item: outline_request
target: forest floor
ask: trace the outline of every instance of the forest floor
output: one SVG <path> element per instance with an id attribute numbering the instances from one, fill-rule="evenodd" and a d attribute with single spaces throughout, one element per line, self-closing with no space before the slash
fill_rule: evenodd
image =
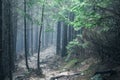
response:
<path id="1" fill-rule="evenodd" d="M 64 64 L 65 66 L 64 61 L 65 60 L 58 58 L 60 57 L 56 56 L 55 52 L 55 48 L 54 46 L 50 46 L 50 47 L 44 50 L 40 53 L 40 60 L 41 58 L 40 65 L 41 67 L 44 75 L 46 75 L 42 78 L 39 77 L 41 76 L 34 75 L 36 74 L 31 71 L 32 72 L 28 72 L 25 65 L 25 61 L 24 59 L 22 60 L 18 63 L 18 67 L 15 73 L 14 74 L 14 79 L 17 80 L 87 80 L 87 78 L 90 78 L 90 75 L 86 74 L 87 71 L 87 73 L 90 71 L 86 70 L 94 63 L 96 63 L 96 59 L 95 61 L 94 58 L 89 58 L 85 60 L 82 62 L 81 63 L 80 67 L 76 67 L 71 69 L 68 68 L 68 69 L 63 66 Z M 28 59 L 30 68 L 34 69 L 35 71 L 37 64 L 37 53 L 35 54 Z"/>
<path id="2" fill-rule="evenodd" d="M 40 53 L 40 57 L 41 61 L 40 60 L 40 65 L 42 69 L 44 76 L 42 76 L 42 77 L 35 74 L 35 70 L 37 65 L 37 53 L 30 57 L 28 61 L 29 61 L 29 65 L 32 70 L 31 71 L 27 71 L 25 64 L 25 60 L 24 59 L 22 60 L 18 63 L 18 67 L 14 74 L 14 80 L 93 80 L 95 79 L 90 79 L 93 74 L 94 74 L 96 69 L 95 70 L 97 63 L 100 61 L 98 60 L 97 60 L 91 57 L 88 58 L 83 60 L 76 65 L 78 66 L 70 68 L 70 65 L 67 64 L 67 67 L 64 60 L 57 56 L 56 56 L 55 52 L 55 48 L 54 46 L 50 46 L 50 47 L 44 50 Z M 100 67 L 102 68 L 105 66 Z"/>

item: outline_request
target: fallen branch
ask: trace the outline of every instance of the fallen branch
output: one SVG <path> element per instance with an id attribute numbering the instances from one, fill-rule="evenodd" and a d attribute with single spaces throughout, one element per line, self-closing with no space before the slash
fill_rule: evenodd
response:
<path id="1" fill-rule="evenodd" d="M 55 80 L 60 78 L 67 77 L 67 78 L 76 76 L 81 75 L 81 72 L 79 72 L 77 73 L 65 74 L 60 74 L 56 76 L 50 78 L 50 80 Z"/>

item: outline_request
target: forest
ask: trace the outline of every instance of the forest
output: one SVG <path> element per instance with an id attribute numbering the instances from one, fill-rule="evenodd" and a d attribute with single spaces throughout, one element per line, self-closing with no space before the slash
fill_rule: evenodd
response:
<path id="1" fill-rule="evenodd" d="M 0 80 L 120 80 L 120 0 L 0 0 Z"/>

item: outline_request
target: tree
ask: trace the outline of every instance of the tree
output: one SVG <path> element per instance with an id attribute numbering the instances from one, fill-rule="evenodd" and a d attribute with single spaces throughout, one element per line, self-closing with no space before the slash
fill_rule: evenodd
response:
<path id="1" fill-rule="evenodd" d="M 57 39 L 56 48 L 56 52 L 59 56 L 60 55 L 61 45 L 61 21 L 58 21 L 57 26 Z"/>
<path id="2" fill-rule="evenodd" d="M 43 25 L 44 17 L 44 13 L 45 3 L 44 5 L 45 0 L 44 1 L 42 7 L 42 9 L 41 22 L 39 35 L 39 41 L 38 48 L 38 52 L 37 65 L 38 70 L 39 74 L 42 74 L 42 69 L 40 67 L 40 53 L 41 41 L 41 36 Z"/>
<path id="3" fill-rule="evenodd" d="M 2 58 L 2 63 L 5 63 L 3 64 L 2 65 L 3 73 L 2 74 L 4 78 L 9 78 L 9 80 L 12 80 L 12 73 L 14 69 L 14 57 L 16 56 L 13 55 L 14 51 L 14 44 L 16 43 L 13 42 L 15 34 L 14 36 L 12 32 L 14 32 L 15 31 L 16 32 L 13 28 L 12 19 L 13 18 L 12 15 L 12 8 L 13 10 L 12 5 L 12 1 L 10 0 L 5 0 L 3 1 L 2 2 L 2 8 L 3 6 L 2 11 L 2 19 L 1 17 L 2 21 L 2 24 L 1 22 L 2 26 L 1 25 L 2 29 L 2 54 L 1 58 L 2 56 L 1 60 Z"/>
<path id="4" fill-rule="evenodd" d="M 12 44 L 13 49 L 12 52 L 13 50 L 14 62 L 15 62 L 17 57 L 16 50 L 17 36 L 17 27 L 18 15 L 16 9 L 17 6 L 18 8 L 18 1 L 14 0 L 12 0 L 11 4 L 12 8 L 12 15 L 11 13 L 12 17 L 11 15 L 12 19 L 12 24 L 13 28 L 12 26 L 13 32 L 10 34 L 12 34 L 13 40 L 12 39 L 13 46 Z M 13 62 L 14 68 L 15 66 Z"/>
<path id="5" fill-rule="evenodd" d="M 12 73 L 12 66 L 13 64 L 11 63 L 15 62 L 12 60 L 14 60 L 12 56 L 12 47 L 11 49 L 12 45 L 12 39 L 13 41 L 12 36 L 12 29 L 13 25 L 12 27 L 11 16 L 12 16 L 11 14 L 12 12 L 11 11 L 12 5 L 11 7 L 11 2 L 12 1 L 8 0 L 8 8 L 9 6 L 8 10 L 9 16 L 7 16 L 8 18 L 8 22 L 9 20 L 8 25 L 8 35 L 9 33 L 8 37 L 9 36 L 8 40 L 9 40 L 8 44 L 9 48 L 9 54 L 8 52 L 9 60 L 8 58 L 9 62 L 9 79 L 12 80 L 13 80 Z"/>
<path id="6" fill-rule="evenodd" d="M 3 64 L 2 57 L 3 53 L 2 44 L 2 0 L 0 0 L 0 63 L 1 61 L 0 68 L 0 79 L 3 80 L 4 80 L 3 69 Z"/>
<path id="7" fill-rule="evenodd" d="M 62 51 L 61 56 L 64 57 L 65 56 L 67 52 L 66 48 L 67 44 L 67 30 L 68 26 L 64 21 L 63 24 L 63 28 L 62 32 L 63 30 L 62 35 Z"/>
<path id="8" fill-rule="evenodd" d="M 33 19 L 31 22 L 31 53 L 33 56 Z M 31 17 L 33 14 L 32 9 L 31 11 Z"/>
<path id="9" fill-rule="evenodd" d="M 29 71 L 28 59 L 28 55 L 29 53 L 28 48 L 27 35 L 27 30 L 26 17 L 26 0 L 24 0 L 24 14 L 25 12 L 24 19 L 24 38 L 25 44 L 24 42 L 25 46 L 25 57 L 26 67 Z"/>

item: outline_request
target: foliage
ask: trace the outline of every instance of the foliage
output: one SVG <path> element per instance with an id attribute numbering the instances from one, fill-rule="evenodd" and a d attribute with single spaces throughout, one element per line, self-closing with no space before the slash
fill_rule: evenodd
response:
<path id="1" fill-rule="evenodd" d="M 104 0 L 106 1 L 102 0 L 68 0 L 70 1 L 66 0 L 51 0 L 50 2 L 47 0 L 45 2 L 46 9 L 45 14 L 48 15 L 50 13 L 51 14 L 50 17 L 53 18 L 53 21 L 62 20 L 63 20 L 73 26 L 75 30 L 78 30 L 82 28 L 80 27 L 85 27 L 90 28 L 98 26 L 101 26 L 105 28 L 102 30 L 106 30 L 105 31 L 109 29 L 109 27 L 108 22 L 112 22 L 111 21 L 105 22 L 104 23 L 104 18 L 106 18 L 112 16 L 112 14 L 108 13 L 107 13 L 103 10 L 101 10 L 101 6 L 103 8 L 107 8 L 111 3 L 112 5 L 112 0 Z M 45 1 L 43 0 L 31 0 L 27 1 L 27 7 L 31 8 L 31 10 L 34 6 L 38 5 L 36 6 L 41 6 L 41 4 Z M 31 18 L 28 14 L 24 14 L 23 11 L 18 10 L 22 15 L 26 15 L 29 20 L 32 20 L 33 19 L 34 22 L 35 23 L 39 25 L 40 25 L 40 20 L 38 19 L 36 19 L 38 16 L 35 18 Z M 74 15 L 74 19 L 75 20 L 71 21 L 68 16 L 70 12 L 71 14 L 72 12 L 75 16 Z"/>
<path id="2" fill-rule="evenodd" d="M 68 55 L 66 60 L 68 60 L 71 56 L 73 54 L 79 53 L 77 52 L 78 50 L 76 49 L 79 49 L 81 45 L 80 44 L 78 40 L 76 39 L 72 40 L 74 41 L 69 42 L 66 48 L 67 48 L 67 51 Z"/>
<path id="3" fill-rule="evenodd" d="M 119 57 L 118 59 L 119 53 L 119 48 L 120 48 L 118 44 L 120 44 L 119 41 L 120 40 L 118 34 L 120 34 L 119 32 L 120 26 L 119 27 L 120 16 L 117 14 L 120 14 L 120 11 L 118 6 L 120 1 L 119 0 L 113 1 L 115 0 L 71 0 L 75 2 L 74 3 L 73 5 L 72 3 L 68 10 L 73 13 L 74 13 L 74 19 L 75 20 L 71 21 L 68 19 L 69 24 L 73 26 L 75 30 L 79 30 L 82 27 L 86 28 L 88 30 L 82 29 L 83 31 L 82 36 L 77 36 L 77 38 L 79 39 L 71 41 L 67 46 L 68 54 L 67 60 L 71 55 L 80 53 L 82 52 L 81 48 L 87 51 L 86 45 L 88 45 L 90 43 L 92 46 L 89 47 L 89 50 L 90 48 L 92 52 L 93 50 L 92 54 L 95 53 L 94 55 L 98 55 L 97 54 L 103 59 L 101 60 L 105 59 L 104 60 L 109 58 L 108 62 L 109 61 L 119 63 Z M 113 57 L 113 53 L 115 54 Z M 81 40 L 82 38 L 82 42 Z M 117 45 L 116 43 L 117 41 Z"/>
<path id="4" fill-rule="evenodd" d="M 45 12 L 45 16 L 50 16 L 45 18 L 49 22 L 45 22 L 50 25 L 46 30 L 46 32 L 50 32 L 54 30 L 53 29 L 51 23 L 61 20 L 68 23 L 70 25 L 77 31 L 84 27 L 92 30 L 88 31 L 84 31 L 84 33 L 82 33 L 82 35 L 77 36 L 77 38 L 68 43 L 67 48 L 66 46 L 68 55 L 66 60 L 68 60 L 72 55 L 76 55 L 76 56 L 82 52 L 83 54 L 82 50 L 87 50 L 89 43 L 95 46 L 90 47 L 88 48 L 93 48 L 92 50 L 97 53 L 100 53 L 101 58 L 104 55 L 108 54 L 108 57 L 113 57 L 112 54 L 113 53 L 117 54 L 119 47 L 119 42 L 116 40 L 114 39 L 119 39 L 119 24 L 120 18 L 118 14 L 119 14 L 119 0 L 113 1 L 115 0 L 50 0 L 46 0 L 45 4 L 46 8 Z M 27 16 L 28 19 L 33 21 L 35 24 L 39 25 L 41 24 L 39 18 L 40 20 L 40 15 L 38 15 L 34 17 L 30 18 L 32 17 L 28 14 L 24 14 L 24 13 L 22 10 L 18 9 L 18 11 L 21 15 L 25 16 L 23 15 Z M 43 4 L 42 0 L 29 0 L 27 3 L 28 7 L 33 7 L 36 5 L 40 7 L 41 7 L 42 2 Z M 70 13 L 72 13 L 74 14 L 74 18 L 72 21 L 70 18 Z M 118 44 L 114 43 L 117 42 Z M 114 58 L 116 59 L 115 56 Z M 116 50 L 117 52 L 115 52 Z M 115 47 L 116 46 L 118 47 Z"/>
<path id="5" fill-rule="evenodd" d="M 98 26 L 98 23 L 100 19 L 104 16 L 102 13 L 102 15 L 98 12 L 97 11 L 96 6 L 99 6 L 97 5 L 101 6 L 101 4 L 103 8 L 103 6 L 107 6 L 108 5 L 107 1 L 108 2 L 108 0 L 106 1 L 102 1 L 94 0 L 93 1 L 85 0 L 84 1 L 82 0 L 78 2 L 78 5 L 74 6 L 73 6 L 71 10 L 74 12 L 75 16 L 75 20 L 72 22 L 71 23 L 77 31 L 78 29 L 79 31 L 80 27 L 85 27 L 89 28 Z"/>
<path id="6" fill-rule="evenodd" d="M 57 11 L 56 16 L 59 20 L 63 20 L 73 26 L 75 30 L 77 30 L 81 29 L 81 27 L 91 28 L 100 26 L 100 27 L 102 26 L 104 31 L 106 31 L 111 27 L 107 24 L 111 22 L 109 19 L 107 21 L 106 19 L 113 16 L 110 11 L 107 12 L 103 9 L 108 9 L 109 5 L 111 5 L 113 1 L 111 0 L 68 0 L 70 1 L 66 0 L 68 1 L 64 0 L 55 0 L 55 2 L 54 2 L 55 4 L 52 4 L 56 7 Z M 74 16 L 74 20 L 72 21 L 70 20 L 68 16 L 70 14 L 68 13 L 72 13 L 76 16 Z"/>
<path id="7" fill-rule="evenodd" d="M 80 44 L 78 40 L 76 39 L 72 40 L 74 41 L 69 42 L 68 46 L 66 47 L 70 52 L 70 53 L 75 51 L 72 50 L 80 46 Z M 69 52 L 68 51 L 68 53 L 69 53 Z"/>
<path id="8" fill-rule="evenodd" d="M 73 59 L 68 62 L 67 63 L 64 68 L 67 69 L 71 68 L 72 67 L 78 62 L 78 59 Z"/>
<path id="9" fill-rule="evenodd" d="M 68 54 L 66 60 L 67 62 L 70 58 L 71 57 L 75 57 L 73 56 L 77 57 L 81 54 L 83 54 L 83 52 L 81 52 L 88 48 L 89 43 L 87 41 L 81 40 L 83 41 L 79 40 L 79 38 L 82 39 L 82 35 L 77 35 L 79 36 L 75 39 L 74 39 L 68 43 L 67 47 L 65 48 L 67 48 L 67 52 Z"/>
<path id="10" fill-rule="evenodd" d="M 54 32 L 54 29 L 49 27 L 46 27 L 48 28 L 44 31 L 47 32 Z"/>

